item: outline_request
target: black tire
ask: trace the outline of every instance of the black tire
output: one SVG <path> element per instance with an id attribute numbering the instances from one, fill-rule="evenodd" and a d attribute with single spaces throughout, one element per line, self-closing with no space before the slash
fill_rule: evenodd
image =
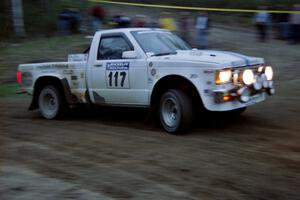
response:
<path id="1" fill-rule="evenodd" d="M 41 115 L 45 118 L 48 119 L 57 119 L 61 117 L 65 114 L 66 108 L 66 104 L 61 92 L 60 91 L 57 87 L 52 85 L 47 85 L 49 86 L 46 86 L 40 91 L 38 99 L 39 110 Z"/>
<path id="2" fill-rule="evenodd" d="M 172 134 L 178 134 L 188 130 L 191 126 L 193 121 L 194 115 L 193 104 L 191 98 L 187 94 L 180 90 L 174 89 L 170 89 L 163 94 L 160 100 L 159 107 L 159 116 L 161 124 L 165 131 Z"/>

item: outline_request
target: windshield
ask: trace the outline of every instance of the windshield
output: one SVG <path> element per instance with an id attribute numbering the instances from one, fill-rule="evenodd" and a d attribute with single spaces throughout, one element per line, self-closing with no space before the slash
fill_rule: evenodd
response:
<path id="1" fill-rule="evenodd" d="M 191 49 L 184 41 L 175 35 L 170 32 L 166 31 L 133 31 L 132 33 L 135 38 L 142 48 L 146 53 L 153 53 L 155 57 L 161 55 L 176 54 L 176 50 L 187 50 Z"/>

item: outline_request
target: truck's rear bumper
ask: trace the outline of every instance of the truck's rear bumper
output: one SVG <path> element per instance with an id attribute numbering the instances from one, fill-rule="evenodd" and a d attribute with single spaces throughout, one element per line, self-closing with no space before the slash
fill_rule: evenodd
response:
<path id="1" fill-rule="evenodd" d="M 17 89 L 16 94 L 24 94 L 33 95 L 26 90 L 24 90 L 20 89 L 22 90 L 18 90 Z"/>

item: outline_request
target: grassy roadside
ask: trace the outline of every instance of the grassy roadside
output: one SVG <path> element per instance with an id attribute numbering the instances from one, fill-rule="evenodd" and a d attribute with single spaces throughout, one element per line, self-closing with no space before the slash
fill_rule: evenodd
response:
<path id="1" fill-rule="evenodd" d="M 18 64 L 25 63 L 35 62 L 56 61 L 67 61 L 67 55 L 71 53 L 80 53 L 84 51 L 88 47 L 90 40 L 84 38 L 84 35 L 73 35 L 71 36 L 59 36 L 48 38 L 35 38 L 27 40 L 13 41 L 4 42 L 0 43 L 0 98 L 14 95 L 18 88 L 18 86 L 15 81 L 15 75 L 17 68 Z"/>
<path id="2" fill-rule="evenodd" d="M 5 97 L 15 95 L 17 90 L 18 90 L 19 86 L 16 84 L 12 83 L 10 84 L 1 84 L 0 87 L 0 98 L 3 97 Z"/>
<path id="3" fill-rule="evenodd" d="M 25 63 L 37 62 L 54 61 L 67 61 L 67 55 L 71 53 L 81 53 L 89 46 L 90 40 L 84 38 L 84 35 L 73 35 L 71 36 L 59 36 L 48 38 L 36 38 L 28 40 L 22 41 L 12 41 L 0 43 L 0 83 L 1 85 L 15 82 L 15 73 L 17 69 L 18 64 Z"/>

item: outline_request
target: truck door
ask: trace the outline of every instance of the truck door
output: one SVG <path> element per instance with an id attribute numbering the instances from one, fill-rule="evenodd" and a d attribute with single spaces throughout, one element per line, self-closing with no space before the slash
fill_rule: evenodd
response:
<path id="1" fill-rule="evenodd" d="M 148 100 L 147 73 L 147 67 L 144 59 L 123 59 L 121 54 L 125 51 L 130 51 L 134 50 L 134 47 L 124 33 L 117 33 L 112 34 L 106 34 L 101 36 L 98 48 L 97 56 L 91 69 L 91 74 L 92 80 L 90 90 L 95 103 L 100 104 L 130 105 L 141 106 L 145 106 L 149 104 Z"/>

